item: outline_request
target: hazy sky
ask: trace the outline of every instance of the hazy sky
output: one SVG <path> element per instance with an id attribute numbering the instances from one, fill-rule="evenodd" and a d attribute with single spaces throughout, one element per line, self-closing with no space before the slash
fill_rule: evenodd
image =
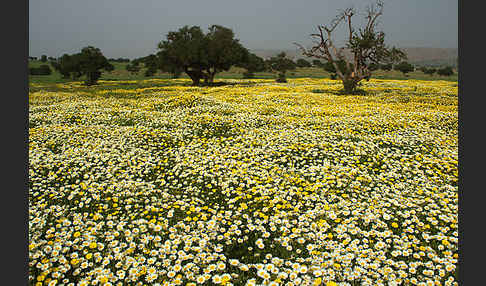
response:
<path id="1" fill-rule="evenodd" d="M 231 28 L 244 46 L 250 49 L 295 49 L 294 41 L 307 45 L 312 44 L 309 34 L 317 31 L 316 25 L 329 23 L 339 10 L 352 5 L 361 12 L 372 1 L 332 0 L 203 0 L 179 0 L 175 1 L 147 0 L 29 0 L 29 55 L 38 57 L 43 54 L 58 57 L 65 53 L 79 52 L 82 47 L 90 45 L 100 48 L 104 55 L 111 58 L 125 57 L 134 58 L 145 56 L 156 51 L 157 43 L 164 39 L 168 31 L 176 30 L 185 25 L 198 25 L 206 31 L 209 25 L 218 24 Z M 458 48 L 458 0 L 385 0 L 384 14 L 379 28 L 385 32 L 387 44 L 402 47 Z M 358 23 L 364 18 L 361 14 L 352 18 Z M 339 38 L 343 36 L 343 28 Z"/>

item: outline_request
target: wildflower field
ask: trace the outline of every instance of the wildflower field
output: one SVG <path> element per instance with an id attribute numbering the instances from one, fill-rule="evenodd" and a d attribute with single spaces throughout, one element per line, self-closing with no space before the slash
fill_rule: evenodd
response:
<path id="1" fill-rule="evenodd" d="M 225 85 L 210 87 L 192 87 L 187 79 L 169 80 L 103 81 L 97 86 L 87 87 L 78 82 L 55 84 L 31 83 L 29 95 L 29 282 L 34 285 L 457 285 L 458 231 L 458 116 L 457 81 L 373 80 L 363 83 L 364 95 L 342 95 L 342 83 L 333 80 L 301 78 L 279 84 L 272 80 L 224 80 Z"/>

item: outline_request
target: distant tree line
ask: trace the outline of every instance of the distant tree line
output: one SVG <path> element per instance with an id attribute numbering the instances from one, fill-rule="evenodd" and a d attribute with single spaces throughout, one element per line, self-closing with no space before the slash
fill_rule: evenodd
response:
<path id="1" fill-rule="evenodd" d="M 111 62 L 126 63 L 130 62 L 130 59 L 126 58 L 116 58 L 118 59 L 113 58 L 109 58 L 108 61 Z"/>
<path id="2" fill-rule="evenodd" d="M 206 33 L 198 26 L 185 26 L 175 31 L 171 31 L 158 43 L 156 53 L 131 60 L 127 58 L 107 59 L 99 49 L 91 46 L 83 48 L 81 52 L 70 55 L 66 54 L 57 59 L 42 55 L 41 62 L 47 62 L 66 79 L 77 79 L 85 75 L 87 85 L 96 84 L 103 71 L 111 71 L 115 68 L 110 62 L 126 63 L 125 68 L 130 74 L 138 74 L 143 68 L 145 77 L 152 77 L 159 71 L 170 74 L 172 78 L 178 78 L 184 73 L 191 78 L 193 86 L 203 83 L 209 85 L 213 84 L 215 75 L 223 71 L 228 71 L 233 65 L 247 70 L 243 73 L 243 78 L 253 78 L 257 72 L 269 72 L 276 73 L 276 82 L 286 82 L 287 71 L 303 68 L 315 67 L 322 68 L 330 74 L 331 79 L 341 79 L 346 91 L 354 91 L 358 83 L 363 79 L 369 80 L 372 72 L 380 69 L 385 71 L 396 70 L 402 72 L 405 76 L 415 70 L 415 66 L 403 60 L 407 58 L 402 51 L 384 45 L 384 33 L 374 31 L 375 20 L 382 14 L 382 3 L 378 2 L 378 8 L 369 8 L 368 13 L 368 23 L 365 29 L 358 32 L 350 27 L 350 34 L 347 46 L 354 55 L 355 59 L 351 61 L 342 54 L 342 49 L 333 49 L 339 52 L 334 58 L 329 51 L 332 47 L 330 39 L 326 40 L 325 31 L 329 37 L 338 23 L 345 21 L 350 24 L 351 18 L 355 13 L 353 9 L 344 10 L 335 20 L 331 26 L 319 26 L 319 34 L 312 34 L 322 41 L 308 51 L 301 46 L 303 56 L 318 58 L 310 61 L 301 57 L 295 61 L 282 52 L 272 58 L 264 59 L 252 53 L 240 43 L 231 29 L 218 25 L 211 25 Z M 453 75 L 452 67 L 447 67 L 440 69 L 421 68 L 418 69 L 426 74 Z M 43 65 L 38 68 L 31 68 L 30 74 L 43 75 L 52 73 L 48 65 Z M 33 61 L 36 57 L 28 57 Z"/>

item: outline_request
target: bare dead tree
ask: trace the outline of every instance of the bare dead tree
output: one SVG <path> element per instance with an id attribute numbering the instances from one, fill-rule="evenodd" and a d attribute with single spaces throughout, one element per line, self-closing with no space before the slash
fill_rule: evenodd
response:
<path id="1" fill-rule="evenodd" d="M 383 2 L 378 0 L 375 5 L 368 6 L 365 17 L 366 21 L 366 26 L 357 30 L 352 26 L 352 18 L 356 13 L 355 8 L 348 8 L 339 12 L 339 14 L 331 21 L 330 25 L 317 25 L 319 33 L 311 34 L 315 45 L 309 49 L 304 48 L 301 44 L 295 43 L 301 50 L 303 55 L 326 60 L 334 66 L 337 75 L 342 81 L 345 92 L 351 93 L 355 91 L 357 86 L 360 81 L 371 77 L 371 71 L 368 67 L 370 64 L 393 63 L 406 59 L 406 55 L 400 50 L 394 47 L 390 48 L 384 44 L 384 32 L 380 31 L 376 31 L 377 20 L 383 13 Z M 348 35 L 345 47 L 338 48 L 333 41 L 332 34 L 341 23 L 346 23 Z M 347 50 L 351 51 L 352 59 L 347 59 L 343 53 Z M 346 64 L 338 64 L 343 61 Z"/>

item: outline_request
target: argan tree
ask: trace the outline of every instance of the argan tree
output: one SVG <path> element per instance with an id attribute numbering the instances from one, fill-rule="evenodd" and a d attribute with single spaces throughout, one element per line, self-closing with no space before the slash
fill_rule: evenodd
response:
<path id="1" fill-rule="evenodd" d="M 443 76 L 450 76 L 454 74 L 452 67 L 448 66 L 437 70 L 437 74 Z"/>
<path id="2" fill-rule="evenodd" d="M 352 24 L 352 19 L 356 12 L 354 8 L 348 8 L 340 12 L 330 24 L 325 26 L 321 25 L 317 26 L 319 33 L 311 34 L 311 37 L 318 40 L 313 48 L 307 49 L 297 43 L 305 56 L 323 59 L 333 64 L 337 75 L 342 81 L 345 93 L 353 93 L 361 80 L 371 77 L 371 70 L 368 68 L 370 64 L 391 63 L 406 59 L 406 55 L 399 49 L 387 47 L 384 42 L 385 33 L 376 29 L 378 19 L 383 13 L 383 2 L 378 0 L 376 4 L 368 7 L 366 15 L 366 25 L 359 29 L 354 28 Z M 347 36 L 345 46 L 338 48 L 333 40 L 333 33 L 342 22 L 347 26 Z M 340 60 L 345 62 L 346 70 L 341 70 L 337 64 Z M 346 58 L 345 53 L 347 50 L 351 55 L 350 59 Z"/>
<path id="3" fill-rule="evenodd" d="M 158 64 L 157 56 L 153 54 L 151 54 L 148 56 L 143 58 L 142 62 L 143 62 L 146 68 L 144 75 L 145 77 L 149 77 L 153 76 L 157 72 Z"/>
<path id="4" fill-rule="evenodd" d="M 423 71 L 423 73 L 430 75 L 434 75 L 432 74 L 436 73 L 437 69 L 433 68 L 425 68 L 421 71 Z"/>
<path id="5" fill-rule="evenodd" d="M 90 46 L 82 48 L 81 53 L 77 54 L 77 61 L 76 63 L 80 70 L 82 74 L 86 75 L 85 85 L 92 85 L 96 84 L 101 75 L 101 69 L 104 69 L 106 71 L 113 71 L 114 67 L 102 53 L 100 49 Z"/>
<path id="6" fill-rule="evenodd" d="M 165 58 L 159 55 L 157 58 L 157 68 L 163 72 L 171 74 L 171 78 L 176 79 L 174 78 L 179 78 L 183 71 L 182 67 L 171 61 L 167 58 Z"/>
<path id="7" fill-rule="evenodd" d="M 296 66 L 296 65 L 291 59 L 287 58 L 285 52 L 282 52 L 275 57 L 271 57 L 268 61 L 269 70 L 278 72 L 278 76 L 276 80 L 276 82 L 280 82 L 281 83 L 287 82 L 286 77 L 286 71 L 289 70 L 295 70 Z"/>
<path id="8" fill-rule="evenodd" d="M 80 67 L 78 63 L 79 54 L 70 55 L 66 54 L 62 54 L 64 55 L 55 61 L 52 61 L 51 64 L 55 70 L 59 72 L 62 76 L 62 78 L 67 79 L 71 78 L 74 80 L 78 79 L 82 74 Z"/>
<path id="9" fill-rule="evenodd" d="M 405 75 L 410 72 L 414 71 L 414 66 L 411 64 L 405 61 L 403 61 L 396 65 L 395 65 L 394 69 L 401 72 Z"/>
<path id="10" fill-rule="evenodd" d="M 246 69 L 246 72 L 243 73 L 243 77 L 246 78 L 253 78 L 255 72 L 261 72 L 265 70 L 265 63 L 263 59 L 252 53 L 249 53 L 246 61 L 239 64 L 238 65 L 238 66 Z"/>
<path id="11" fill-rule="evenodd" d="M 194 85 L 199 85 L 201 78 L 207 84 L 212 84 L 216 73 L 229 70 L 231 66 L 236 65 L 247 60 L 248 52 L 239 42 L 239 40 L 234 38 L 234 34 L 232 30 L 218 25 L 212 25 L 209 29 L 208 33 L 204 34 L 200 27 L 196 26 L 190 27 L 186 26 L 176 31 L 169 32 L 166 40 L 159 43 L 158 46 L 159 51 L 157 54 L 167 66 L 177 67 L 183 70 L 192 80 Z"/>

